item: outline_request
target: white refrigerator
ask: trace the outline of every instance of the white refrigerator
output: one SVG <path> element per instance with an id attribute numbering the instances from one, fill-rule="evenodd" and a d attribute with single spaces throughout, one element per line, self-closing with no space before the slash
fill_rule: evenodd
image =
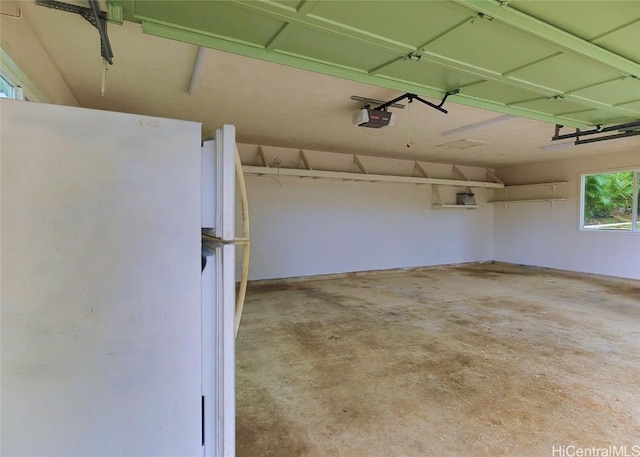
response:
<path id="1" fill-rule="evenodd" d="M 213 140 L 202 143 L 200 123 L 36 103 L 2 100 L 0 104 L 1 300 L 0 455 L 7 456 L 231 456 L 235 455 L 234 352 L 235 268 L 234 264 L 235 132 L 232 125 L 218 129 Z M 203 247 L 202 232 L 214 237 Z"/>

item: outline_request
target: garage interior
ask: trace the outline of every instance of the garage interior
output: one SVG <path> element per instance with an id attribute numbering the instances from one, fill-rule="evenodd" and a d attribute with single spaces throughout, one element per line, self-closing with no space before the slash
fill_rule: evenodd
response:
<path id="1" fill-rule="evenodd" d="M 2 1 L 2 76 L 32 101 L 202 122 L 203 138 L 223 123 L 235 125 L 248 190 L 252 239 L 250 282 L 236 350 L 237 456 L 512 456 L 547 456 L 560 447 L 640 446 L 640 205 L 638 176 L 640 169 L 640 1 L 472 1 L 422 2 L 293 0 L 289 1 L 125 1 L 99 2 L 109 18 L 107 31 L 113 53 L 113 66 L 102 61 L 99 32 L 80 15 L 29 2 Z M 629 230 L 584 229 L 584 176 L 621 171 L 634 172 L 632 222 Z M 352 117 L 367 104 L 372 108 L 412 93 L 431 104 L 406 97 L 387 109 L 395 115 L 395 125 L 376 129 L 355 126 Z M 460 193 L 473 194 L 473 205 L 458 204 Z M 571 134 L 580 129 L 584 136 L 550 140 L 554 135 Z"/>

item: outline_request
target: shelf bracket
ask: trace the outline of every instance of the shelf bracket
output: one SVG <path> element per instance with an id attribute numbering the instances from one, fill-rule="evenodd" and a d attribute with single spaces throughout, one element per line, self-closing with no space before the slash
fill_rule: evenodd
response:
<path id="1" fill-rule="evenodd" d="M 424 167 L 417 161 L 415 161 L 414 164 L 414 169 L 417 169 L 418 171 L 422 176 L 423 177 L 427 178 L 431 178 L 431 177 Z"/>
<path id="2" fill-rule="evenodd" d="M 308 158 L 307 158 L 303 149 L 300 149 L 300 158 L 307 170 L 313 170 L 309 163 Z"/>
<path id="3" fill-rule="evenodd" d="M 262 146 L 258 146 L 258 154 L 263 163 L 265 167 L 270 168 L 270 166 L 267 161 Z"/>
<path id="4" fill-rule="evenodd" d="M 362 163 L 358 156 L 354 154 L 353 157 L 354 162 L 362 174 L 369 174 Z"/>
<path id="5" fill-rule="evenodd" d="M 437 185 L 432 185 L 432 192 L 436 199 L 437 204 L 443 205 L 444 203 L 441 196 L 439 189 Z"/>
<path id="6" fill-rule="evenodd" d="M 468 177 L 455 165 L 452 166 L 454 176 L 456 175 L 462 179 L 468 181 L 470 181 Z"/>
<path id="7" fill-rule="evenodd" d="M 486 168 L 486 175 L 487 179 L 493 182 L 501 184 L 504 184 L 504 182 L 496 175 L 494 171 L 488 168 Z"/>

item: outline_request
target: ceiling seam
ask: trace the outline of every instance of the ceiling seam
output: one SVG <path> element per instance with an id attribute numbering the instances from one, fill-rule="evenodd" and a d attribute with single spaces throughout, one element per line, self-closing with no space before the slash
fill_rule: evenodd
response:
<path id="1" fill-rule="evenodd" d="M 432 43 L 448 34 L 456 29 L 474 19 L 470 16 L 450 27 L 444 31 L 420 45 L 415 48 L 415 51 L 422 52 L 426 50 L 424 49 Z M 382 69 L 387 67 L 397 62 L 407 58 L 407 56 L 400 56 L 385 63 L 373 68 L 368 71 L 369 74 L 374 74 L 378 72 Z"/>
<path id="2" fill-rule="evenodd" d="M 265 49 L 269 51 L 273 50 L 279 41 L 281 41 L 286 34 L 286 30 L 290 27 L 290 22 L 285 22 L 275 34 L 270 39 L 265 46 Z"/>
<path id="3" fill-rule="evenodd" d="M 640 65 L 624 57 L 540 20 L 509 6 L 504 2 L 497 3 L 493 0 L 452 0 L 471 9 L 486 14 L 499 21 L 517 29 L 523 31 L 568 50 L 609 66 L 630 75 L 640 76 Z"/>
<path id="4" fill-rule="evenodd" d="M 559 51 L 555 53 L 538 59 L 527 63 L 518 67 L 511 69 L 500 74 L 503 76 L 508 76 L 513 73 L 536 65 L 543 62 L 550 60 L 556 57 L 564 55 L 565 52 Z"/>
<path id="5" fill-rule="evenodd" d="M 316 5 L 319 1 L 320 0 L 304 0 L 298 7 L 296 11 L 298 15 L 307 15 Z"/>
<path id="6" fill-rule="evenodd" d="M 588 85 L 573 89 L 568 90 L 567 93 L 568 94 L 572 92 L 575 92 L 595 87 L 602 85 L 611 83 L 613 82 L 625 80 L 631 78 L 628 76 L 621 76 L 623 77 L 614 78 L 606 80 L 596 83 Z"/>
<path id="7" fill-rule="evenodd" d="M 372 34 L 356 28 L 347 26 L 347 25 L 324 19 L 318 16 L 307 14 L 299 15 L 295 13 L 275 10 L 274 6 L 264 3 L 250 3 L 243 0 L 229 0 L 236 6 L 246 11 L 252 12 L 267 17 L 285 22 L 298 23 L 323 32 L 332 34 L 337 34 L 363 44 L 370 46 L 374 46 L 404 55 L 416 48 L 408 44 L 388 39 L 378 35 Z"/>
<path id="8" fill-rule="evenodd" d="M 621 25 L 603 33 L 592 38 L 588 40 L 590 42 L 595 44 L 598 41 L 614 33 L 624 29 L 633 25 L 639 22 L 640 22 L 640 18 L 638 18 L 626 23 Z"/>

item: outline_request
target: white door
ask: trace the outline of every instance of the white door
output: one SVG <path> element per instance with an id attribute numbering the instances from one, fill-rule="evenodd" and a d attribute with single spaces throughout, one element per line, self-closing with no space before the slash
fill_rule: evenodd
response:
<path id="1" fill-rule="evenodd" d="M 2 397 L 0 454 L 50 456 L 202 456 L 201 403 L 202 392 L 200 226 L 201 221 L 200 152 L 201 124 L 188 122 L 51 105 L 3 100 L 1 104 L 1 306 L 1 373 Z"/>
<path id="2" fill-rule="evenodd" d="M 226 125 L 216 131 L 215 139 L 204 142 L 202 150 L 202 206 L 202 233 L 216 238 L 213 242 L 205 242 L 207 264 L 202 277 L 203 393 L 204 448 L 206 457 L 235 457 L 235 330 L 234 326 L 235 304 L 235 247 L 233 243 L 235 236 L 235 127 Z"/>
<path id="3" fill-rule="evenodd" d="M 231 125 L 226 125 L 216 130 L 215 138 L 204 142 L 202 148 L 202 224 L 203 232 L 222 240 L 233 241 L 235 237 L 235 156 L 235 127 Z"/>

